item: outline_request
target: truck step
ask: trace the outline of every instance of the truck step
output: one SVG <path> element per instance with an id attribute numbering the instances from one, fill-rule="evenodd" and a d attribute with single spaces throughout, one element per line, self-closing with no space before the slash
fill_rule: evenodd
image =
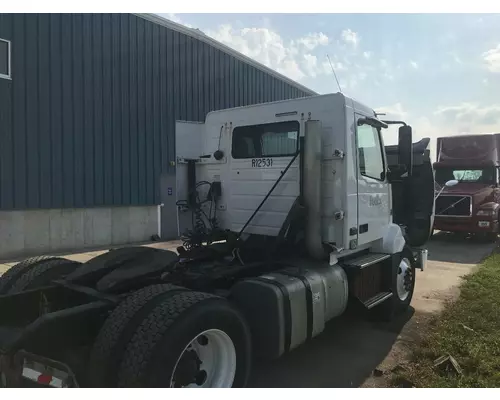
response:
<path id="1" fill-rule="evenodd" d="M 374 253 L 369 253 L 364 255 L 348 261 L 346 263 L 346 267 L 353 269 L 360 270 L 390 258 L 390 254 Z"/>
<path id="2" fill-rule="evenodd" d="M 364 305 L 367 309 L 371 309 L 372 308 L 393 296 L 393 293 L 389 292 L 382 292 L 378 294 L 367 300 L 363 303 Z"/>

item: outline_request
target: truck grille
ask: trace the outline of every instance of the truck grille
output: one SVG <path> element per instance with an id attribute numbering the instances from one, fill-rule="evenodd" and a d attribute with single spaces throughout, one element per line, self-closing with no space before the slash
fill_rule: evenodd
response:
<path id="1" fill-rule="evenodd" d="M 471 216 L 471 197 L 469 196 L 440 195 L 436 200 L 436 206 L 435 210 L 436 216 Z"/>

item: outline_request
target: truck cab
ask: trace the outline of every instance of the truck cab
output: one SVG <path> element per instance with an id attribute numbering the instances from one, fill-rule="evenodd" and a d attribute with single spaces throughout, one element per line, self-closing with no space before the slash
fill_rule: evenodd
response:
<path id="1" fill-rule="evenodd" d="M 436 185 L 438 185 L 439 195 L 436 199 L 436 212 L 434 228 L 443 231 L 485 235 L 495 241 L 499 230 L 500 189 L 499 184 L 499 134 L 490 134 L 488 135 L 473 135 L 450 137 L 442 137 L 437 139 L 437 160 L 434 165 Z M 455 185 L 445 185 L 452 180 Z"/>
<path id="2" fill-rule="evenodd" d="M 400 160 L 401 149 L 397 146 L 384 146 L 383 132 L 387 125 L 377 119 L 374 111 L 361 103 L 340 93 L 336 93 L 212 112 L 207 115 L 205 123 L 178 122 L 176 142 L 178 158 L 177 167 L 177 190 L 179 200 L 185 198 L 189 183 L 185 180 L 188 159 L 196 160 L 193 167 L 199 180 L 220 182 L 222 193 L 216 212 L 220 227 L 238 233 L 243 229 L 245 235 L 258 235 L 272 238 L 278 235 L 297 197 L 303 196 L 308 204 L 316 210 L 307 216 L 310 223 L 306 233 L 307 238 L 316 237 L 316 254 L 320 259 L 332 254 L 340 259 L 364 250 L 393 253 L 401 250 L 404 240 L 417 247 L 424 246 L 431 232 L 434 202 L 432 167 L 428 152 L 428 140 L 411 145 L 411 129 L 401 122 L 409 133 L 409 144 L 405 144 L 406 160 Z M 304 147 L 304 138 L 317 138 L 315 154 L 301 165 L 300 149 Z M 185 230 L 191 223 L 191 215 L 184 216 L 181 208 L 179 215 L 179 232 Z M 217 153 L 220 159 L 210 156 Z M 270 191 L 279 178 L 276 188 Z"/>

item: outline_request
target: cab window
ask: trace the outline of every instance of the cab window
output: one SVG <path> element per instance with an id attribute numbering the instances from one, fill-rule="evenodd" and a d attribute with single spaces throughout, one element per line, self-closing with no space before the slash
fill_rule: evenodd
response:
<path id="1" fill-rule="evenodd" d="M 232 158 L 237 159 L 268 157 L 285 157 L 295 155 L 298 149 L 299 137 L 299 128 L 300 126 L 298 121 L 288 121 L 282 122 L 256 125 L 240 126 L 233 128 L 232 145 Z"/>
<path id="2" fill-rule="evenodd" d="M 362 125 L 357 127 L 357 140 L 358 146 L 359 168 L 361 175 L 378 180 L 383 180 L 385 169 L 381 143 L 379 133 L 377 129 L 368 125 Z"/>

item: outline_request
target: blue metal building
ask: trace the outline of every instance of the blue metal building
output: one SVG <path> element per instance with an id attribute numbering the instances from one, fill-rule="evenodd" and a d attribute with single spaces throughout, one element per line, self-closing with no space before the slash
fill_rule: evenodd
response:
<path id="1" fill-rule="evenodd" d="M 176 120 L 203 121 L 207 112 L 218 109 L 310 95 L 312 91 L 219 43 L 200 32 L 149 14 L 0 14 L 0 259 L 22 255 L 127 243 L 145 240 L 156 232 L 158 221 L 157 205 L 161 203 L 160 176 L 174 174 L 174 129 Z M 175 209 L 163 211 L 171 214 L 175 222 Z"/>

